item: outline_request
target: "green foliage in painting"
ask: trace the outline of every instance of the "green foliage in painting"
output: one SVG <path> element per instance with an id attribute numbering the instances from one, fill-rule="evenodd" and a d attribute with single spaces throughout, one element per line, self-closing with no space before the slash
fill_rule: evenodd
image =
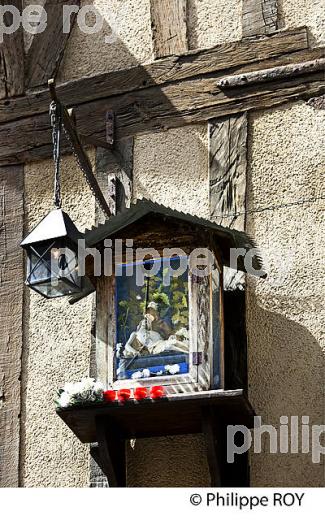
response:
<path id="1" fill-rule="evenodd" d="M 188 306 L 188 284 L 186 275 L 171 278 L 170 286 L 165 286 L 163 283 L 164 276 L 167 268 L 160 270 L 156 275 L 148 276 L 145 281 L 144 285 L 135 290 L 131 289 L 128 295 L 128 299 L 122 300 L 118 302 L 118 325 L 125 345 L 131 333 L 135 331 L 140 322 L 143 318 L 146 306 L 152 301 L 158 304 L 159 314 L 161 319 L 170 319 L 175 332 L 183 327 L 188 328 L 188 321 L 189 317 Z"/>

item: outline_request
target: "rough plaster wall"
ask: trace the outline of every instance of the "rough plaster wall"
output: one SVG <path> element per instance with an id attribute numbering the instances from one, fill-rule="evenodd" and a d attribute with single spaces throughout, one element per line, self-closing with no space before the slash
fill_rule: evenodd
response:
<path id="1" fill-rule="evenodd" d="M 242 0 L 188 0 L 188 24 L 189 46 L 192 49 L 206 47 L 211 47 L 218 44 L 241 39 L 241 18 Z"/>
<path id="2" fill-rule="evenodd" d="M 195 487 L 210 486 L 210 479 L 208 466 L 205 449 L 205 443 L 203 435 L 189 435 L 185 436 L 166 437 L 136 440 L 134 447 L 129 446 L 127 452 L 128 460 L 127 477 L 128 487 Z"/>
<path id="3" fill-rule="evenodd" d="M 134 198 L 147 198 L 182 211 L 189 212 L 205 217 L 209 217 L 209 185 L 208 180 L 207 125 L 195 125 L 143 136 L 138 136 L 135 141 L 134 156 Z"/>
<path id="4" fill-rule="evenodd" d="M 314 46 L 324 45 L 325 41 L 325 2 L 322 0 L 278 0 L 279 10 L 281 18 L 281 24 L 288 28 L 302 26 L 306 25 L 309 29 L 310 33 L 310 44 Z"/>
<path id="5" fill-rule="evenodd" d="M 205 217 L 209 216 L 209 197 L 207 135 L 207 125 L 196 125 L 145 136 L 136 137 L 134 152 L 134 198 L 145 197 L 176 209 Z M 211 485 L 205 452 L 205 444 L 201 436 L 189 435 L 154 439 L 137 440 L 134 449 L 128 448 L 128 486 L 160 487 Z"/>
<path id="6" fill-rule="evenodd" d="M 24 328 L 23 377 L 22 381 L 23 397 L 22 430 L 21 483 L 24 487 L 88 486 L 88 447 L 81 444 L 56 415 L 54 401 L 55 391 L 67 381 L 76 381 L 89 374 L 90 333 L 91 323 L 91 296 L 74 306 L 69 305 L 65 299 L 46 300 L 33 291 L 26 290 Z M 69 214 L 80 230 L 93 223 L 94 207 L 94 200 L 76 165 L 74 157 L 63 158 L 62 165 L 62 177 L 63 209 Z M 26 208 L 26 232 L 32 229 L 48 211 L 52 207 L 53 165 L 50 160 L 26 166 L 25 172 Z"/>
<path id="7" fill-rule="evenodd" d="M 132 67 L 152 60 L 153 50 L 151 33 L 150 0 L 112 0 L 108 2 L 104 0 L 82 0 L 81 6 L 93 5 L 104 20 L 103 28 L 100 32 L 93 34 L 86 34 L 81 31 L 77 24 L 73 28 L 60 69 L 58 76 L 58 81 L 64 81 L 94 74 Z M 88 25 L 94 24 L 94 15 L 90 15 Z M 105 37 L 109 38 L 110 42 L 105 42 Z"/>
<path id="8" fill-rule="evenodd" d="M 248 285 L 248 317 L 249 391 L 250 400 L 263 423 L 279 426 L 281 415 L 290 416 L 298 415 L 300 427 L 302 415 L 310 416 L 310 423 L 324 424 L 324 355 L 325 351 L 324 332 L 324 287 L 323 238 L 325 233 L 324 218 L 324 200 L 312 203 L 253 214 L 248 217 L 247 230 L 257 241 L 267 262 L 268 279 L 256 282 L 250 279 Z M 282 108 L 257 114 L 251 118 L 250 153 L 250 167 L 248 193 L 249 208 L 263 207 L 287 202 L 324 196 L 325 146 L 324 132 L 325 120 L 325 111 L 317 111 L 302 102 L 288 105 Z M 263 454 L 252 455 L 252 485 L 263 486 L 324 486 L 324 465 L 311 463 L 311 454 Z M 269 445 L 266 438 L 262 446 Z"/>

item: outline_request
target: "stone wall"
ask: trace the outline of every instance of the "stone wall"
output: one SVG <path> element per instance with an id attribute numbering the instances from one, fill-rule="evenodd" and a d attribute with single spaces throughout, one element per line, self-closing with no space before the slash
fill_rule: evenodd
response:
<path id="1" fill-rule="evenodd" d="M 269 278 L 265 281 L 248 280 L 247 313 L 249 348 L 249 385 L 250 399 L 265 423 L 278 425 L 280 415 L 309 415 L 316 424 L 322 422 L 322 404 L 321 299 L 324 294 L 321 270 L 321 202 L 251 214 L 247 221 L 247 229 L 256 239 L 268 261 Z M 34 293 L 26 290 L 22 389 L 23 393 L 21 471 L 21 484 L 26 487 L 55 486 L 89 486 L 89 448 L 82 446 L 55 414 L 53 400 L 55 390 L 66 381 L 78 380 L 89 372 L 92 296 L 71 307 L 64 301 L 44 301 Z M 324 115 L 303 103 L 294 103 L 281 108 L 251 115 L 249 121 L 249 180 L 247 201 L 249 208 L 262 207 L 303 198 L 313 198 L 320 195 L 324 170 L 324 144 L 321 131 Z M 134 199 L 144 196 L 172 207 L 207 217 L 209 212 L 207 125 L 196 125 L 161 133 L 136 137 L 134 152 Z M 94 4 L 105 19 L 103 32 L 96 35 L 83 35 L 77 26 L 73 29 L 59 73 L 59 81 L 150 62 L 153 58 L 149 0 L 114 0 L 110 2 L 95 0 Z M 128 482 L 130 486 L 210 485 L 203 439 L 199 436 L 173 438 L 137 441 L 134 447 L 128 449 Z M 203 47 L 241 38 L 240 1 L 189 0 L 188 30 L 190 48 Z M 252 485 L 322 485 L 323 466 L 311 464 L 310 455 L 263 455 L 251 456 Z M 64 207 L 81 230 L 93 223 L 95 203 L 72 157 L 65 157 L 62 167 Z M 27 165 L 25 172 L 26 194 L 26 232 L 34 226 L 51 206 L 53 175 L 52 161 Z M 315 45 L 321 43 L 321 24 L 322 2 L 301 0 L 279 0 L 283 26 L 309 25 Z M 104 36 L 111 36 L 111 25 L 117 28 L 114 43 L 105 44 Z M 279 268 L 284 257 L 287 269 Z M 91 0 L 83 0 L 84 6 Z"/>

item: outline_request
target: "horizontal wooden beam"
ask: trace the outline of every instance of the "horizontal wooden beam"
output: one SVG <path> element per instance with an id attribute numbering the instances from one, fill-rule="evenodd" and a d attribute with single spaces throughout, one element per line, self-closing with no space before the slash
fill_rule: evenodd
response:
<path id="1" fill-rule="evenodd" d="M 210 49 L 193 51 L 180 55 L 158 60 L 150 64 L 119 71 L 102 74 L 68 82 L 57 86 L 57 93 L 61 101 L 68 106 L 75 106 L 95 100 L 179 81 L 192 77 L 220 71 L 228 71 L 240 66 L 253 64 L 257 66 L 262 61 L 303 50 L 308 48 L 308 41 L 306 27 L 278 33 L 270 37 L 253 39 L 249 41 L 228 43 L 216 46 Z M 48 89 L 31 92 L 26 96 L 5 101 L 0 100 L 0 123 L 48 112 L 48 106 L 50 101 Z"/>
<path id="2" fill-rule="evenodd" d="M 92 139 L 105 139 L 105 121 L 107 110 L 113 110 L 115 114 L 117 139 L 121 139 L 141 133 L 147 133 L 190 124 L 203 122 L 213 118 L 245 111 L 263 109 L 299 99 L 319 96 L 325 91 L 324 72 L 314 72 L 286 78 L 276 79 L 267 83 L 251 84 L 232 89 L 221 89 L 216 85 L 225 75 L 229 75 L 230 69 L 225 69 L 213 73 L 201 74 L 175 82 L 149 87 L 121 95 L 109 96 L 78 105 L 76 109 L 78 132 Z M 0 125 L 0 164 L 9 164 L 37 160 L 52 157 L 52 148 L 48 114 L 46 113 Z M 253 64 L 245 64 L 231 69 L 234 74 L 252 72 L 252 68 L 256 70 L 293 63 L 301 63 L 321 58 L 323 54 L 323 49 L 314 49 L 285 54 Z M 62 142 L 62 153 L 70 151 L 68 143 Z"/>

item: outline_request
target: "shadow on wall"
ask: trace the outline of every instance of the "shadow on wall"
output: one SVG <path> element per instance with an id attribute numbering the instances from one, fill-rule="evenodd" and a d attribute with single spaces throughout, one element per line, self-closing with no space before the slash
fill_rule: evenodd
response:
<path id="1" fill-rule="evenodd" d="M 250 453 L 251 463 L 251 486 L 321 486 L 325 484 L 323 459 L 319 464 L 312 463 L 312 453 L 301 454 L 301 416 L 309 416 L 309 424 L 319 425 L 324 424 L 325 404 L 325 390 L 323 385 L 325 372 L 324 356 L 321 347 L 312 334 L 303 326 L 274 312 L 270 312 L 257 305 L 255 296 L 250 288 L 247 295 L 247 321 L 249 364 L 249 397 L 257 415 L 261 416 L 263 424 L 274 425 L 279 432 L 280 416 L 289 417 L 289 426 L 291 416 L 298 416 L 299 446 L 297 454 L 291 453 L 290 430 L 289 428 L 289 453 L 269 453 L 269 434 L 262 434 L 262 453 L 254 454 L 252 449 Z M 324 445 L 324 434 L 321 438 Z"/>
<path id="2" fill-rule="evenodd" d="M 210 477 L 206 454 L 204 435 L 198 434 L 192 435 L 169 437 L 163 437 L 151 439 L 142 439 L 136 440 L 134 448 L 128 445 L 127 450 L 127 457 L 128 461 L 127 472 L 127 483 L 128 487 L 195 487 L 210 486 Z"/>

